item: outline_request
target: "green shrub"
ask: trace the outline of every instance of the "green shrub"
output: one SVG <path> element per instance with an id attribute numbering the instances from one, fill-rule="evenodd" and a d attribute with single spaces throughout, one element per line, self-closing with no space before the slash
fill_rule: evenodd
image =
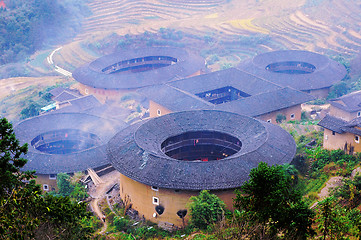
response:
<path id="1" fill-rule="evenodd" d="M 282 114 L 277 114 L 276 117 L 276 122 L 278 123 L 282 123 L 285 119 L 286 121 L 286 116 Z"/>
<path id="2" fill-rule="evenodd" d="M 189 205 L 191 218 L 191 224 L 196 227 L 203 229 L 205 229 L 211 224 L 215 223 L 219 221 L 223 218 L 225 211 L 226 206 L 223 201 L 219 199 L 219 197 L 215 195 L 210 193 L 206 190 L 202 190 L 198 196 L 191 196 Z"/>
<path id="3" fill-rule="evenodd" d="M 127 231 L 129 224 L 129 220 L 125 219 L 127 218 L 121 217 L 114 217 L 113 223 L 117 231 Z"/>

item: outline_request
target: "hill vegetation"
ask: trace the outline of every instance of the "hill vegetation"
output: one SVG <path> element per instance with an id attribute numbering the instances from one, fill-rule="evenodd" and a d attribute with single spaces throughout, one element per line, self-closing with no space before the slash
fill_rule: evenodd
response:
<path id="1" fill-rule="evenodd" d="M 64 39 L 74 34 L 80 25 L 76 25 L 74 19 L 82 18 L 84 13 L 88 12 L 85 4 L 85 0 L 67 0 L 63 1 L 57 0 L 30 0 L 26 1 L 16 0 L 5 0 L 6 8 L 0 8 L 0 27 L 1 31 L 0 40 L 0 65 L 21 60 L 36 50 L 40 49 L 45 44 L 50 44 L 57 41 L 57 39 Z"/>

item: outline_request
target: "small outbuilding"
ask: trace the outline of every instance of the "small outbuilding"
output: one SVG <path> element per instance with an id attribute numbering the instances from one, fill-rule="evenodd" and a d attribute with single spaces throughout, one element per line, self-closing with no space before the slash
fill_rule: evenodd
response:
<path id="1" fill-rule="evenodd" d="M 202 110 L 172 113 L 132 125 L 122 130 L 109 141 L 107 151 L 108 158 L 114 168 L 120 172 L 120 195 L 126 201 L 146 219 L 159 223 L 165 223 L 177 226 L 182 226 L 183 218 L 187 222 L 188 217 L 187 202 L 191 196 L 198 195 L 200 190 L 207 189 L 216 194 L 224 201 L 230 209 L 233 205 L 234 190 L 242 185 L 247 179 L 251 169 L 257 167 L 260 162 L 266 162 L 271 165 L 278 164 L 290 163 L 295 154 L 296 148 L 295 142 L 290 134 L 278 126 L 234 113 L 210 110 Z"/>
<path id="2" fill-rule="evenodd" d="M 330 111 L 328 115 L 320 121 L 318 125 L 322 126 L 324 129 L 324 134 L 323 147 L 331 150 L 338 149 L 342 149 L 346 152 L 352 154 L 356 152 L 361 152 L 361 145 L 360 141 L 361 135 L 361 91 L 356 91 L 338 98 L 332 99 L 328 101 L 330 104 Z"/>

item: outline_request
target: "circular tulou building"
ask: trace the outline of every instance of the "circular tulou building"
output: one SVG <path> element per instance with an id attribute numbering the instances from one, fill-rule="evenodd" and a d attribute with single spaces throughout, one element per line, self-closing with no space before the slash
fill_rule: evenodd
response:
<path id="1" fill-rule="evenodd" d="M 256 76 L 261 77 L 267 80 L 282 86 L 287 86 L 310 94 L 316 97 L 327 97 L 331 86 L 344 78 L 347 72 L 343 65 L 325 56 L 313 52 L 297 50 L 282 50 L 261 54 L 256 56 L 251 60 L 240 64 L 239 68 Z"/>
<path id="2" fill-rule="evenodd" d="M 83 95 L 92 94 L 96 96 L 99 100 L 104 101 L 108 99 L 116 99 L 124 94 L 138 89 L 144 87 L 164 83 L 176 79 L 180 79 L 201 74 L 205 69 L 205 63 L 204 59 L 183 49 L 168 47 L 147 47 L 137 49 L 120 51 L 99 58 L 94 61 L 80 67 L 73 72 L 74 79 L 79 82 L 79 90 Z"/>
<path id="3" fill-rule="evenodd" d="M 56 174 L 61 173 L 73 173 L 86 170 L 89 168 L 97 169 L 98 168 L 104 168 L 110 165 L 106 155 L 106 145 L 109 139 L 114 136 L 116 132 L 125 127 L 125 123 L 121 123 L 82 113 L 59 113 L 43 115 L 25 120 L 19 123 L 14 129 L 15 133 L 21 144 L 29 143 L 27 157 L 28 161 L 22 170 L 35 170 L 37 177 L 36 181 L 43 186 L 43 190 L 47 191 L 56 189 Z"/>
<path id="4" fill-rule="evenodd" d="M 217 195 L 231 208 L 234 189 L 240 187 L 247 179 L 251 169 L 257 167 L 260 162 L 266 162 L 271 165 L 289 163 L 293 159 L 296 149 L 295 142 L 290 134 L 278 126 L 248 117 L 228 112 L 207 110 L 172 113 L 130 126 L 122 130 L 109 141 L 107 151 L 109 160 L 120 173 L 120 196 L 131 203 L 133 208 L 147 219 L 159 223 L 168 223 L 178 226 L 182 225 L 182 217 L 188 218 L 186 205 L 190 197 L 198 194 L 200 190 L 206 189 Z"/>

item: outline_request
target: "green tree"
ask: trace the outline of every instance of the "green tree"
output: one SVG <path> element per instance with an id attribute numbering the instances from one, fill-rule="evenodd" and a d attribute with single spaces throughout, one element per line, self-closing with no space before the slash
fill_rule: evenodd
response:
<path id="1" fill-rule="evenodd" d="M 329 95 L 328 94 L 328 99 L 336 98 L 346 94 L 348 92 L 349 88 L 347 85 L 347 83 L 343 81 L 342 81 L 338 83 L 337 83 L 331 87 Z"/>
<path id="2" fill-rule="evenodd" d="M 45 235 L 49 239 L 88 239 L 93 230 L 88 224 L 90 217 L 90 213 L 86 211 L 86 204 L 82 203 L 72 203 L 68 197 L 57 197 L 49 195 L 43 195 L 39 185 L 35 184 L 33 172 L 22 172 L 21 168 L 26 164 L 26 160 L 21 156 L 27 152 L 27 145 L 20 146 L 18 141 L 15 136 L 11 124 L 5 119 L 0 119 L 0 239 L 43 239 Z"/>
<path id="3" fill-rule="evenodd" d="M 191 218 L 191 224 L 196 227 L 203 229 L 206 229 L 208 225 L 215 223 L 221 220 L 225 214 L 225 210 L 226 206 L 223 201 L 219 199 L 219 197 L 214 194 L 212 194 L 207 190 L 202 190 L 198 196 L 191 196 L 189 205 Z"/>
<path id="4" fill-rule="evenodd" d="M 293 188 L 291 176 L 285 172 L 284 167 L 279 165 L 269 166 L 265 163 L 261 162 L 257 168 L 251 170 L 249 181 L 243 184 L 240 191 L 236 189 L 236 197 L 234 200 L 234 206 L 241 211 L 245 211 L 253 216 L 255 223 L 260 223 L 264 229 L 262 232 L 266 232 L 271 236 L 275 236 L 278 232 L 283 232 L 291 239 L 306 239 L 307 236 L 313 234 L 312 226 L 314 213 L 308 207 L 302 199 L 301 194 Z"/>
<path id="5" fill-rule="evenodd" d="M 286 120 L 286 116 L 282 114 L 277 114 L 276 117 L 276 121 L 277 123 L 281 123 Z"/>
<path id="6" fill-rule="evenodd" d="M 0 196 L 5 197 L 11 196 L 12 191 L 17 187 L 24 185 L 23 180 L 29 180 L 32 176 L 32 174 L 28 172 L 21 172 L 20 169 L 26 164 L 27 160 L 21 157 L 22 155 L 27 153 L 27 144 L 20 146 L 19 142 L 16 138 L 11 124 L 3 117 L 0 121 L 0 169 L 1 167 L 0 176 Z"/>
<path id="7" fill-rule="evenodd" d="M 327 239 L 344 239 L 348 234 L 350 227 L 349 221 L 346 215 L 346 210 L 337 205 L 337 204 L 333 197 L 329 197 L 325 199 L 318 203 L 317 212 L 317 218 L 318 228 L 322 235 L 322 239 L 326 240 Z"/>
<path id="8" fill-rule="evenodd" d="M 40 110 L 41 110 L 39 105 L 36 103 L 33 102 L 31 103 L 25 108 L 21 111 L 21 116 L 22 114 L 21 118 L 24 119 L 35 116 L 39 115 Z"/>
<path id="9" fill-rule="evenodd" d="M 74 189 L 74 187 L 71 183 L 70 177 L 68 174 L 64 173 L 60 173 L 58 174 L 57 175 L 57 181 L 58 193 L 62 196 L 70 196 L 70 195 Z"/>
<path id="10" fill-rule="evenodd" d="M 68 196 L 72 199 L 76 201 L 80 201 L 83 200 L 88 197 L 86 190 L 83 185 L 78 182 L 74 181 L 68 174 L 64 173 L 60 173 L 57 175 L 57 179 L 58 193 L 60 196 Z"/>

